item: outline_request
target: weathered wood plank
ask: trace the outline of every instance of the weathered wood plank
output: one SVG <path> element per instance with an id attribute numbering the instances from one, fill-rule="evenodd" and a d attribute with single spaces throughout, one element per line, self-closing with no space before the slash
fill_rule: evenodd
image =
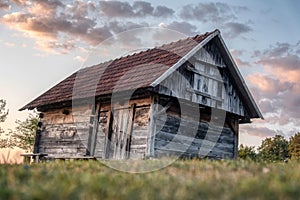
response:
<path id="1" fill-rule="evenodd" d="M 190 116 L 188 117 L 174 111 L 177 109 L 173 109 L 174 105 L 172 105 L 169 110 L 167 110 L 165 114 L 159 115 L 156 119 L 155 123 L 156 127 L 155 144 L 155 156 L 163 155 L 163 150 L 165 155 L 174 154 L 175 151 L 179 156 L 198 157 L 204 157 L 233 158 L 233 145 L 234 139 L 232 130 L 228 127 L 223 127 L 222 125 L 215 123 L 211 123 L 200 121 L 195 120 Z M 174 110 L 171 113 L 170 110 Z M 178 109 L 177 112 L 181 112 Z M 157 153 L 159 149 L 159 153 Z"/>
<path id="2" fill-rule="evenodd" d="M 156 118 L 154 117 L 158 111 L 158 96 L 154 95 L 152 98 L 151 102 L 150 111 L 149 116 L 150 114 L 149 121 L 150 119 L 149 125 L 149 129 L 147 141 L 146 154 L 146 156 L 153 157 L 154 157 L 154 149 L 155 141 L 156 125 Z"/>
<path id="3" fill-rule="evenodd" d="M 186 63 L 175 71 L 175 72 L 163 81 L 157 89 L 158 93 L 179 98 L 185 99 L 192 102 L 211 107 L 222 109 L 240 116 L 245 116 L 244 107 L 238 93 L 238 88 L 235 88 L 230 80 L 226 71 L 227 66 L 225 64 L 219 51 L 217 46 L 211 43 L 209 43 L 192 57 L 189 63 Z"/>
<path id="4" fill-rule="evenodd" d="M 132 138 L 133 133 L 132 133 L 134 128 L 134 124 L 136 109 L 136 104 L 132 104 L 130 109 L 129 120 L 128 118 L 128 123 L 127 138 L 125 138 L 126 140 L 126 148 L 123 150 L 126 150 L 126 158 L 130 158 L 130 154 L 131 148 L 133 137 Z"/>

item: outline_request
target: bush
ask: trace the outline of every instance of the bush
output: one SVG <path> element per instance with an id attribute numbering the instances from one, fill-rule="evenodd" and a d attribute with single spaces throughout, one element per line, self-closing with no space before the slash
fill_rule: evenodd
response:
<path id="1" fill-rule="evenodd" d="M 293 159 L 300 160 L 300 132 L 297 133 L 293 136 L 290 138 L 288 147 L 289 153 L 290 158 Z"/>
<path id="2" fill-rule="evenodd" d="M 247 147 L 249 146 L 245 146 L 241 144 L 239 147 L 238 153 L 238 157 L 241 159 L 248 160 L 256 160 L 257 155 L 255 151 L 255 147 L 253 146 Z"/>
<path id="3" fill-rule="evenodd" d="M 288 150 L 288 141 L 281 135 L 275 135 L 275 136 L 271 138 L 267 138 L 264 140 L 263 140 L 261 145 L 258 149 L 259 153 L 258 154 L 259 158 L 265 161 L 283 161 L 289 157 Z"/>

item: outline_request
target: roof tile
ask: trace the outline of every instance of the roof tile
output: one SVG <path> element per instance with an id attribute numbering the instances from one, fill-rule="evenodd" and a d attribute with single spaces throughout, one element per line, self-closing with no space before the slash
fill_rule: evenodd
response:
<path id="1" fill-rule="evenodd" d="M 97 65 L 82 69 L 71 75 L 31 102 L 19 110 L 38 108 L 46 105 L 68 101 L 73 99 L 84 98 L 109 94 L 115 91 L 122 91 L 146 87 L 149 87 L 153 81 L 154 81 L 177 62 L 197 45 L 213 32 L 202 34 L 167 44 L 144 51 L 99 64 Z"/>

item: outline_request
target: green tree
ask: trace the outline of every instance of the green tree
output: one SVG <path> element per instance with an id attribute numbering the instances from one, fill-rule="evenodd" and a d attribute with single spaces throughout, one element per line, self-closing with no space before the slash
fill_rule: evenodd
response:
<path id="1" fill-rule="evenodd" d="M 8 110 L 6 110 L 6 101 L 2 99 L 0 99 L 0 123 L 6 122 L 5 121 L 6 119 L 8 114 Z M 7 147 L 8 139 L 6 138 L 1 137 L 3 136 L 4 131 L 1 127 L 0 125 L 0 148 L 5 148 Z"/>
<path id="2" fill-rule="evenodd" d="M 242 143 L 239 147 L 238 153 L 238 157 L 241 159 L 245 159 L 246 160 L 248 159 L 252 160 L 256 160 L 257 155 L 255 151 L 255 147 L 253 146 L 244 146 Z"/>
<path id="3" fill-rule="evenodd" d="M 4 131 L 0 126 L 0 148 L 15 148 L 17 147 L 22 149 L 28 152 L 33 150 L 35 136 L 38 125 L 38 121 L 39 121 L 37 113 L 33 114 L 30 114 L 28 118 L 24 121 L 16 120 L 17 125 L 14 131 L 10 130 L 4 137 Z M 6 110 L 6 101 L 1 99 L 0 100 L 0 123 L 4 122 L 6 119 L 8 114 L 8 110 Z"/>
<path id="4" fill-rule="evenodd" d="M 297 133 L 293 136 L 290 138 L 289 143 L 288 149 L 289 151 L 289 155 L 291 159 L 300 160 L 300 132 Z"/>
<path id="5" fill-rule="evenodd" d="M 28 118 L 24 121 L 16 120 L 17 126 L 14 131 L 10 131 L 10 135 L 9 144 L 10 148 L 13 148 L 17 147 L 22 149 L 26 151 L 27 152 L 32 152 L 33 150 L 35 136 L 38 125 L 39 120 L 37 114 L 30 114 Z"/>
<path id="6" fill-rule="evenodd" d="M 258 149 L 259 153 L 258 154 L 260 159 L 264 160 L 265 161 L 282 161 L 289 157 L 288 150 L 288 141 L 281 135 L 274 135 L 276 136 L 269 138 L 265 138 L 267 139 L 263 140 L 261 145 Z"/>

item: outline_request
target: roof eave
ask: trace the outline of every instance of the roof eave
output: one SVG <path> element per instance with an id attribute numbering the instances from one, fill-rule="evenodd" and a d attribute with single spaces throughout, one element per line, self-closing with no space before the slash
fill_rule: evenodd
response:
<path id="1" fill-rule="evenodd" d="M 257 115 L 258 116 L 251 116 L 251 118 L 259 118 L 264 119 L 264 118 L 260 110 L 248 88 L 245 81 L 242 76 L 238 69 L 238 68 L 231 55 L 218 29 L 217 29 L 213 32 L 207 37 L 197 45 L 189 52 L 184 56 L 176 63 L 164 73 L 153 82 L 151 84 L 152 87 L 154 87 L 161 83 L 164 80 L 171 74 L 175 71 L 183 64 L 188 60 L 199 50 L 210 41 L 214 38 L 218 37 L 228 56 L 232 66 L 233 66 L 234 70 L 239 78 L 246 93 L 246 94 L 254 108 Z"/>
<path id="2" fill-rule="evenodd" d="M 219 39 L 227 54 L 229 58 L 233 68 L 241 82 L 244 89 L 248 97 L 256 112 L 257 116 L 258 117 L 250 117 L 253 118 L 259 118 L 264 119 L 264 118 L 261 112 L 252 95 L 248 87 L 238 68 L 226 45 L 221 35 L 219 33 L 218 35 L 218 39 Z"/>

